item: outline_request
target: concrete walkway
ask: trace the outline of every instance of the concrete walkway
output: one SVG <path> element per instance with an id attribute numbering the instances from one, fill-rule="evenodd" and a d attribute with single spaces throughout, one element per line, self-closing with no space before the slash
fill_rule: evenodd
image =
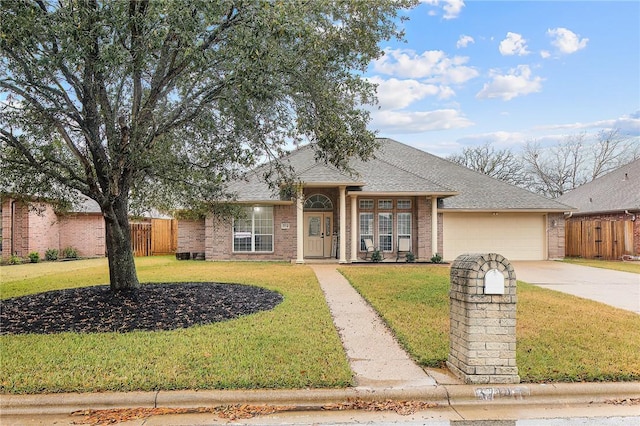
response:
<path id="1" fill-rule="evenodd" d="M 336 326 L 340 335 L 358 387 L 383 388 L 387 389 L 435 386 L 437 382 L 409 358 L 407 354 L 399 345 L 377 314 L 336 269 L 336 264 L 314 264 L 309 266 L 314 270 L 325 296 Z"/>
<path id="2" fill-rule="evenodd" d="M 604 303 L 622 309 L 631 311 L 640 314 L 640 274 L 590 267 L 555 261 L 515 261 L 511 263 L 515 270 L 517 279 L 532 284 Z"/>

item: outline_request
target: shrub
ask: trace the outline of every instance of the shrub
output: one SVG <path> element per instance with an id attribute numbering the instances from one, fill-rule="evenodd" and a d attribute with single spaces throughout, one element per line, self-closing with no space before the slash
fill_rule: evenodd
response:
<path id="1" fill-rule="evenodd" d="M 375 250 L 371 255 L 371 261 L 374 262 L 381 262 L 382 258 L 382 255 L 380 251 L 379 250 Z"/>
<path id="2" fill-rule="evenodd" d="M 64 247 L 62 254 L 64 258 L 70 259 L 74 259 L 78 257 L 77 249 L 76 249 L 72 247 L 66 247 L 65 249 Z"/>
<path id="3" fill-rule="evenodd" d="M 58 250 L 56 249 L 47 249 L 45 253 L 45 260 L 50 261 L 56 261 L 58 258 Z"/>
<path id="4" fill-rule="evenodd" d="M 430 259 L 432 263 L 442 263 L 443 260 L 441 255 L 439 253 L 435 253 L 435 255 L 430 258 L 432 259 Z"/>
<path id="5" fill-rule="evenodd" d="M 29 258 L 31 263 L 37 263 L 40 261 L 40 257 L 38 252 L 30 252 L 28 255 Z"/>
<path id="6" fill-rule="evenodd" d="M 22 264 L 23 261 L 22 258 L 16 255 L 11 255 L 8 261 L 9 264 L 12 265 L 17 265 Z"/>
<path id="7" fill-rule="evenodd" d="M 411 263 L 415 262 L 415 256 L 412 252 L 408 252 L 405 258 L 406 262 Z"/>

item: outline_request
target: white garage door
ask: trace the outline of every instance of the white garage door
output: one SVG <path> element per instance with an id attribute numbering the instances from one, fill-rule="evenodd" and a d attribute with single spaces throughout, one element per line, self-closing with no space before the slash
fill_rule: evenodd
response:
<path id="1" fill-rule="evenodd" d="M 443 259 L 450 261 L 464 253 L 473 253 L 494 252 L 502 255 L 509 260 L 546 260 L 545 216 L 541 214 L 523 213 L 450 213 L 446 212 L 443 216 Z"/>

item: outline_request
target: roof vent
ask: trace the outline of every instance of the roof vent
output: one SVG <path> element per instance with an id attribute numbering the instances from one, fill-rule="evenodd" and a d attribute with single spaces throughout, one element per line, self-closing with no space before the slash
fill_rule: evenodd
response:
<path id="1" fill-rule="evenodd" d="M 626 173 L 625 172 L 623 181 L 627 181 L 629 180 L 628 173 Z"/>

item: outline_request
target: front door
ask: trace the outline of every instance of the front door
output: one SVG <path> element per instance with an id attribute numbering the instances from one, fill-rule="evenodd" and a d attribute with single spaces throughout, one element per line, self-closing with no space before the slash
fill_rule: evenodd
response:
<path id="1" fill-rule="evenodd" d="M 305 212 L 304 217 L 304 224 L 305 228 L 304 237 L 304 257 L 329 257 L 331 253 L 332 233 L 332 213 L 320 212 Z"/>

